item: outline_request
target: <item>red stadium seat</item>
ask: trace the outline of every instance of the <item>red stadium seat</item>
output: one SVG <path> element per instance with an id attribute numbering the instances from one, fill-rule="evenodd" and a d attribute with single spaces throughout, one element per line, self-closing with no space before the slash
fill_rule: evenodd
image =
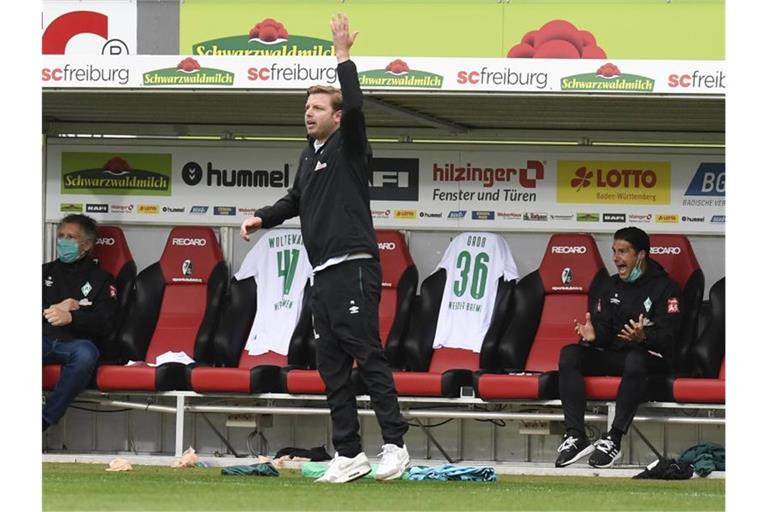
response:
<path id="1" fill-rule="evenodd" d="M 379 328 L 380 338 L 390 365 L 399 368 L 403 366 L 405 337 L 418 282 L 418 273 L 402 233 L 395 230 L 377 230 L 376 233 L 382 270 L 382 286 L 379 310 Z M 302 394 L 325 394 L 325 385 L 316 369 L 287 369 L 282 375 L 284 389 L 289 393 Z M 360 394 L 365 394 L 366 390 L 355 370 L 352 377 Z M 310 366 L 314 368 L 314 338 L 309 343 L 310 357 Z"/>
<path id="2" fill-rule="evenodd" d="M 118 226 L 97 226 L 97 239 L 92 252 L 92 256 L 102 269 L 111 274 L 114 278 L 117 291 L 118 317 L 113 332 L 104 339 L 99 340 L 100 360 L 112 360 L 115 356 L 115 347 L 118 334 L 122 327 L 133 296 L 133 289 L 135 282 L 137 269 L 123 232 Z M 43 389 L 52 390 L 59 378 L 61 370 L 61 364 L 52 364 L 43 366 Z"/>
<path id="3" fill-rule="evenodd" d="M 488 400 L 513 399 L 551 399 L 558 395 L 557 371 L 561 347 L 576 341 L 573 324 L 573 319 L 583 319 L 591 304 L 595 304 L 598 294 L 609 278 L 593 237 L 588 234 L 556 234 L 551 237 L 539 269 L 525 276 L 519 283 L 515 291 L 513 318 L 499 344 L 499 357 L 504 373 L 478 372 L 475 376 L 476 395 Z"/>
<path id="4" fill-rule="evenodd" d="M 212 229 L 207 227 L 174 227 L 170 233 L 160 260 L 143 270 L 137 277 L 135 302 L 129 313 L 118 340 L 122 359 L 155 363 L 158 356 L 170 351 L 183 352 L 199 363 L 210 360 L 211 339 L 227 279 L 227 270 L 218 241 Z M 102 365 L 97 368 L 97 387 L 102 390 L 137 390 L 162 391 L 186 388 L 186 366 L 181 363 L 167 363 L 156 367 L 146 366 Z"/>
<path id="5" fill-rule="evenodd" d="M 691 365 L 690 353 L 693 341 L 696 339 L 698 318 L 704 289 L 704 277 L 689 240 L 684 235 L 666 234 L 650 234 L 651 257 L 663 266 L 672 280 L 678 284 L 682 293 L 681 302 L 681 325 L 676 348 L 672 352 L 674 359 L 671 363 L 676 372 L 686 371 Z M 615 400 L 621 378 L 617 376 L 589 376 L 584 379 L 588 399 L 599 400 Z"/>
<path id="6" fill-rule="evenodd" d="M 471 387 L 473 372 L 482 368 L 487 369 L 495 368 L 497 344 L 501 334 L 508 323 L 515 280 L 505 282 L 503 276 L 496 281 L 496 295 L 490 324 L 483 340 L 474 340 L 480 347 L 480 353 L 468 349 L 444 347 L 433 348 L 447 276 L 446 269 L 440 269 L 425 279 L 422 284 L 419 304 L 413 318 L 406 343 L 406 371 L 394 371 L 393 376 L 398 395 L 446 397 L 456 397 L 460 395 L 462 387 Z"/>

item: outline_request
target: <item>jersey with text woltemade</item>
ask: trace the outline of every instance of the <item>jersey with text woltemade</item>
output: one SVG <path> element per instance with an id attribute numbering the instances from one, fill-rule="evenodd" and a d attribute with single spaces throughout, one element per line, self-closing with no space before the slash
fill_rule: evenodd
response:
<path id="1" fill-rule="evenodd" d="M 301 231 L 297 229 L 280 229 L 266 232 L 246 256 L 235 276 L 238 281 L 253 277 L 257 284 L 257 312 L 245 348 L 250 355 L 257 355 L 272 351 L 282 355 L 287 355 L 291 337 L 296 326 L 301 309 L 305 285 L 312 271 L 303 243 Z"/>

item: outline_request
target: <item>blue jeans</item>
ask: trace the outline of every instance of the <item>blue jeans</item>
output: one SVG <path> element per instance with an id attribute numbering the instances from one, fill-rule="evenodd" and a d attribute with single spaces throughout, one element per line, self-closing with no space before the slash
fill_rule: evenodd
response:
<path id="1" fill-rule="evenodd" d="M 94 343 L 86 339 L 61 340 L 44 336 L 42 336 L 42 364 L 63 364 L 61 375 L 51 394 L 47 399 L 43 411 L 43 420 L 52 425 L 57 423 L 64 414 L 68 406 L 87 385 L 90 381 L 98 360 L 99 352 Z"/>

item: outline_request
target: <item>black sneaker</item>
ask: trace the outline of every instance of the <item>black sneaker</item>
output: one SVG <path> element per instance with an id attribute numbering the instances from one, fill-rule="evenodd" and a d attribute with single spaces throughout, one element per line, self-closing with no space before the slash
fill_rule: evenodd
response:
<path id="1" fill-rule="evenodd" d="M 594 443 L 595 450 L 589 460 L 589 465 L 596 468 L 606 468 L 611 466 L 617 460 L 621 457 L 620 445 L 615 443 L 608 434 L 603 434 L 602 438 Z"/>
<path id="2" fill-rule="evenodd" d="M 569 436 L 566 434 L 563 442 L 558 448 L 558 456 L 555 463 L 555 467 L 564 467 L 573 463 L 585 456 L 591 453 L 595 450 L 595 446 L 585 437 L 579 437 Z"/>

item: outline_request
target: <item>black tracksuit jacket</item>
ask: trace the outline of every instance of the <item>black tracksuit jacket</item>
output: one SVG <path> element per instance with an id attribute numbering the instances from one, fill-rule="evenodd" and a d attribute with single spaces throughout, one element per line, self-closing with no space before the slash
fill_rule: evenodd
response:
<path id="1" fill-rule="evenodd" d="M 612 277 L 609 283 L 601 293 L 593 315 L 593 324 L 596 336 L 595 345 L 612 350 L 644 349 L 658 353 L 668 361 L 672 359 L 680 328 L 682 307 L 679 288 L 659 263 L 648 258 L 646 271 L 633 283 L 622 281 L 617 274 Z M 641 313 L 651 323 L 645 327 L 646 341 L 639 343 L 627 342 L 618 337 L 624 325 L 629 323 L 630 318 L 636 321 Z"/>
<path id="2" fill-rule="evenodd" d="M 64 263 L 58 259 L 42 265 L 42 305 L 44 309 L 71 297 L 81 302 L 80 309 L 71 312 L 73 322 L 64 326 L 54 327 L 43 317 L 43 335 L 62 340 L 77 338 L 88 339 L 99 345 L 101 338 L 109 334 L 113 328 L 117 310 L 116 291 L 112 276 L 97 265 L 88 255 L 72 263 Z"/>
<path id="3" fill-rule="evenodd" d="M 333 257 L 356 253 L 367 253 L 378 259 L 378 248 L 371 216 L 369 187 L 371 150 L 368 144 L 362 107 L 363 101 L 355 64 L 350 59 L 337 66 L 343 101 L 343 108 L 340 126 L 316 153 L 313 144 L 314 140 L 309 138 L 307 147 L 302 152 L 293 185 L 285 196 L 271 206 L 266 206 L 256 211 L 253 215 L 262 219 L 262 227 L 271 228 L 296 215 L 300 217 L 302 234 L 310 263 L 314 267 Z"/>

